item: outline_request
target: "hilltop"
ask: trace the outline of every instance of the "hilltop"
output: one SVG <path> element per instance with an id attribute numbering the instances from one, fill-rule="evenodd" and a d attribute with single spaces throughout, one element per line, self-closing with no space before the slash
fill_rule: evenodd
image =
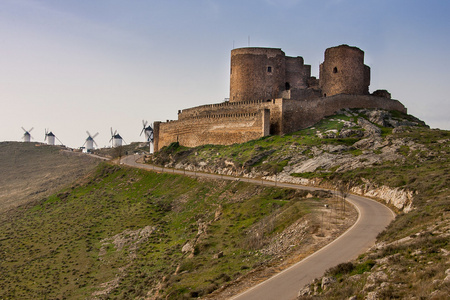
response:
<path id="1" fill-rule="evenodd" d="M 325 119 L 311 127 L 291 134 L 267 137 L 241 144 L 226 146 L 206 145 L 194 148 L 186 148 L 173 143 L 148 160 L 168 167 L 268 179 L 341 189 L 368 196 L 385 203 L 398 213 L 396 220 L 379 236 L 377 244 L 372 250 L 357 260 L 328 271 L 327 277 L 312 283 L 306 288 L 299 287 L 301 299 L 320 298 L 339 299 L 388 298 L 445 299 L 449 293 L 450 273 L 448 236 L 450 232 L 449 216 L 450 156 L 450 131 L 431 129 L 423 122 L 412 116 L 394 111 L 363 109 L 347 110 Z"/>
<path id="2" fill-rule="evenodd" d="M 99 162 L 98 159 L 79 153 L 68 152 L 67 149 L 56 146 L 51 146 L 39 143 L 2 142 L 0 145 L 0 186 L 2 187 L 0 191 L 0 213 L 12 208 L 37 200 L 56 192 L 60 189 L 92 171 Z"/>

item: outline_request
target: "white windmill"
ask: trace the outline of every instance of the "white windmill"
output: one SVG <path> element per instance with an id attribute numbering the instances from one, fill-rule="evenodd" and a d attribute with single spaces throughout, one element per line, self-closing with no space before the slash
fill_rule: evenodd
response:
<path id="1" fill-rule="evenodd" d="M 121 136 L 117 133 L 117 131 L 116 129 L 113 133 L 113 129 L 111 127 L 111 137 L 110 142 L 112 142 L 112 147 L 118 147 L 122 146 L 122 142 L 126 143 L 125 142 Z"/>
<path id="2" fill-rule="evenodd" d="M 86 132 L 88 135 L 85 142 L 82 147 L 83 148 L 85 144 L 87 146 L 84 148 L 86 153 L 87 153 L 91 152 L 94 148 L 94 143 L 97 148 L 98 148 L 98 146 L 94 139 L 99 133 L 98 132 L 92 136 L 89 132 L 90 131 L 86 131 Z"/>
<path id="3" fill-rule="evenodd" d="M 47 144 L 50 145 L 55 145 L 55 139 L 62 145 L 64 144 L 50 131 L 47 130 L 49 129 L 45 129 L 45 136 L 44 141 L 47 141 Z"/>
<path id="4" fill-rule="evenodd" d="M 25 127 L 20 127 L 24 130 L 24 134 L 22 138 L 23 138 L 24 142 L 30 142 L 31 140 L 31 138 L 33 138 L 30 133 L 34 128 L 33 126 L 29 131 L 28 129 L 28 131 L 23 128 Z"/>
<path id="5" fill-rule="evenodd" d="M 151 125 L 148 125 L 147 127 L 148 122 L 143 120 L 142 122 L 143 124 L 143 128 L 140 134 L 141 137 L 142 133 L 144 133 L 145 134 L 146 142 L 149 142 L 149 149 L 150 153 L 152 153 L 154 152 L 153 143 L 153 129 Z"/>

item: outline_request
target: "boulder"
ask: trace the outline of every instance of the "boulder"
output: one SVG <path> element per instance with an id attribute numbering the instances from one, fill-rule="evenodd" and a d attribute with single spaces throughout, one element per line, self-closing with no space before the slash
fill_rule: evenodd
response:
<path id="1" fill-rule="evenodd" d="M 332 284 L 336 282 L 336 279 L 333 277 L 324 277 L 322 278 L 321 287 L 324 291 L 325 290 Z"/>
<path id="2" fill-rule="evenodd" d="M 380 110 L 374 110 L 366 113 L 369 119 L 369 121 L 380 126 L 386 127 L 388 125 L 387 124 L 386 120 L 390 119 L 391 116 L 388 112 Z"/>
<path id="3" fill-rule="evenodd" d="M 366 131 L 366 135 L 376 136 L 380 136 L 381 134 L 381 129 L 367 120 L 363 118 L 358 118 L 358 125 L 362 127 Z"/>
<path id="4" fill-rule="evenodd" d="M 384 98 L 391 99 L 391 95 L 387 90 L 381 89 L 383 90 L 379 89 L 381 90 L 377 90 L 372 93 L 373 96 L 380 97 Z"/>
<path id="5" fill-rule="evenodd" d="M 192 244 L 189 242 L 187 242 L 182 248 L 182 250 L 181 248 L 182 253 L 192 253 L 194 252 L 194 248 Z"/>

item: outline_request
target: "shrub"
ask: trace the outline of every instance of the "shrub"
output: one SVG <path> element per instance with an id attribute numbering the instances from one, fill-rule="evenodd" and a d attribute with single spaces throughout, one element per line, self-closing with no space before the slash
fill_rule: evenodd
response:
<path id="1" fill-rule="evenodd" d="M 348 274 L 354 270 L 355 266 L 350 262 L 345 262 L 347 263 L 342 263 L 337 265 L 337 266 L 331 268 L 326 271 L 326 275 L 328 276 L 332 276 L 338 278 L 342 277 L 342 275 Z"/>

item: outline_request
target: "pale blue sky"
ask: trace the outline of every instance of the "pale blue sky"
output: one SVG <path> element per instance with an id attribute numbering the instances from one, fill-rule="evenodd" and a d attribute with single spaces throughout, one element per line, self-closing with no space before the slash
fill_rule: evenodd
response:
<path id="1" fill-rule="evenodd" d="M 408 108 L 409 112 L 425 121 L 432 127 L 450 129 L 450 103 L 446 87 L 450 85 L 450 1 L 444 0 L 417 1 L 413 0 L 239 0 L 183 0 L 148 1 L 140 0 L 1 0 L 0 5 L 0 140 L 20 140 L 23 133 L 20 127 L 35 128 L 31 133 L 37 141 L 44 141 L 44 128 L 48 128 L 68 146 L 79 147 L 84 143 L 86 130 L 100 133 L 96 140 L 101 147 L 107 145 L 110 138 L 109 127 L 117 129 L 127 142 L 142 140 L 139 136 L 142 118 L 150 121 L 176 119 L 178 110 L 199 105 L 220 102 L 229 95 L 229 74 L 230 52 L 233 47 L 247 47 L 250 39 L 250 46 L 280 48 L 289 56 L 302 56 L 316 77 L 326 48 L 346 43 L 360 48 L 366 52 L 365 62 L 372 68 L 371 92 L 377 89 L 387 89 Z"/>

